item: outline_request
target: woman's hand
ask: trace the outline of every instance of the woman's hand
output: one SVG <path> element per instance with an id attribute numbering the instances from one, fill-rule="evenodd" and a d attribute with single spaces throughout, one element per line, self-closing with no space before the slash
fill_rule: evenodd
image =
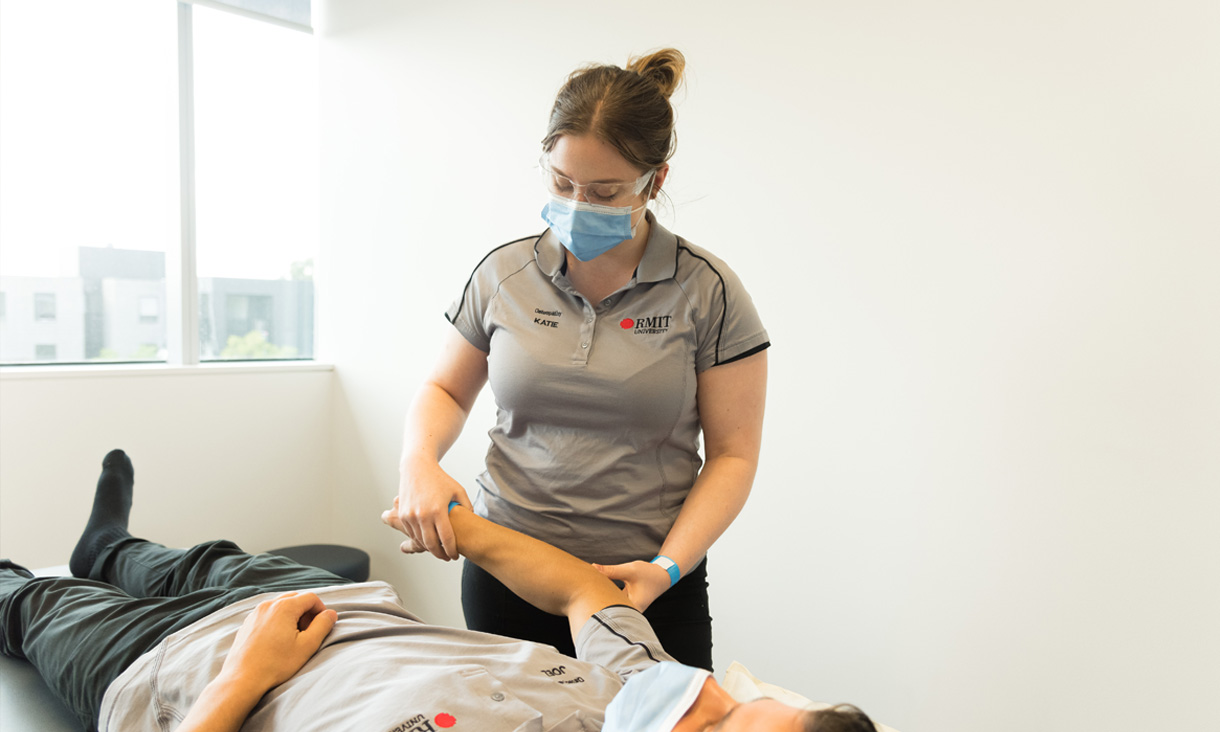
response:
<path id="1" fill-rule="evenodd" d="M 448 517 L 448 505 L 455 500 L 470 509 L 471 503 L 464 488 L 435 463 L 419 461 L 403 469 L 398 496 L 391 510 L 383 513 L 382 519 L 384 523 L 403 532 L 410 540 L 403 543 L 401 548 L 404 553 L 417 553 L 426 551 L 443 560 L 457 560 L 459 556 L 456 538 Z"/>
<path id="2" fill-rule="evenodd" d="M 394 523 L 387 522 L 407 535 L 410 541 L 404 542 L 403 551 L 409 553 L 428 551 L 442 560 L 456 560 L 459 556 L 453 530 L 448 518 L 448 504 L 455 500 L 469 508 L 471 503 L 463 487 L 439 467 L 439 462 L 458 437 L 480 391 L 487 380 L 487 353 L 470 344 L 455 328 L 449 333 L 433 371 L 417 392 L 408 410 L 403 440 L 398 501 L 394 509 Z"/>
<path id="3" fill-rule="evenodd" d="M 642 613 L 654 601 L 670 587 L 670 574 L 658 565 L 642 561 L 634 561 L 628 563 L 606 566 L 596 564 L 592 565 L 605 576 L 614 581 L 623 583 L 623 589 L 628 595 L 633 605 Z"/>

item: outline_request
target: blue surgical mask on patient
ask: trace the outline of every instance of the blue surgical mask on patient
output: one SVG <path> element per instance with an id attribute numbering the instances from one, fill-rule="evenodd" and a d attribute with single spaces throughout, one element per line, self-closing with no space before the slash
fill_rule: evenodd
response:
<path id="1" fill-rule="evenodd" d="M 634 237 L 635 230 L 631 224 L 632 216 L 640 208 L 606 206 L 573 200 L 552 194 L 550 202 L 542 209 L 542 217 L 562 243 L 579 261 L 587 262 L 610 250 L 622 242 Z"/>
<path id="2" fill-rule="evenodd" d="M 669 732 L 692 706 L 710 675 L 708 671 L 673 662 L 663 662 L 632 676 L 607 707 L 603 732 Z"/>

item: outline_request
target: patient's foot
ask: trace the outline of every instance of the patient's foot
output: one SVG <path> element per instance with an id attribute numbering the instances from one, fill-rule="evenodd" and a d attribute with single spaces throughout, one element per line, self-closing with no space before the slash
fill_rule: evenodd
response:
<path id="1" fill-rule="evenodd" d="M 130 536 L 127 529 L 132 502 L 134 479 L 134 471 L 130 460 L 122 450 L 113 450 L 103 459 L 103 470 L 98 481 L 91 516 L 70 558 L 69 567 L 75 577 L 88 578 L 99 553 L 113 541 Z"/>

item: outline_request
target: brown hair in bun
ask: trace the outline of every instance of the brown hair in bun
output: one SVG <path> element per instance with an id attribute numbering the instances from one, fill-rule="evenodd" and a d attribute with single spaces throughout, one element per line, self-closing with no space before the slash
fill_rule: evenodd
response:
<path id="1" fill-rule="evenodd" d="M 542 142 L 544 152 L 550 152 L 560 136 L 592 134 L 616 148 L 624 158 L 644 172 L 660 167 L 673 155 L 676 145 L 673 109 L 668 100 L 681 84 L 685 63 L 683 55 L 675 49 L 666 48 L 641 56 L 631 58 L 626 69 L 611 65 L 588 66 L 573 72 L 557 96 L 552 109 L 546 135 Z"/>

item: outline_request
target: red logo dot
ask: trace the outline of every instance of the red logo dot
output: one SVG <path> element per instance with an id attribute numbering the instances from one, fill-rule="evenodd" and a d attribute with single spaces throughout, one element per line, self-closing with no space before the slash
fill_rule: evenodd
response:
<path id="1" fill-rule="evenodd" d="M 445 713 L 441 713 L 435 717 L 435 721 L 438 726 L 442 728 L 448 728 L 453 727 L 456 723 L 456 719 L 452 715 Z"/>
<path id="2" fill-rule="evenodd" d="M 635 326 L 635 322 L 629 318 L 624 318 L 620 323 L 621 329 L 630 329 Z"/>

